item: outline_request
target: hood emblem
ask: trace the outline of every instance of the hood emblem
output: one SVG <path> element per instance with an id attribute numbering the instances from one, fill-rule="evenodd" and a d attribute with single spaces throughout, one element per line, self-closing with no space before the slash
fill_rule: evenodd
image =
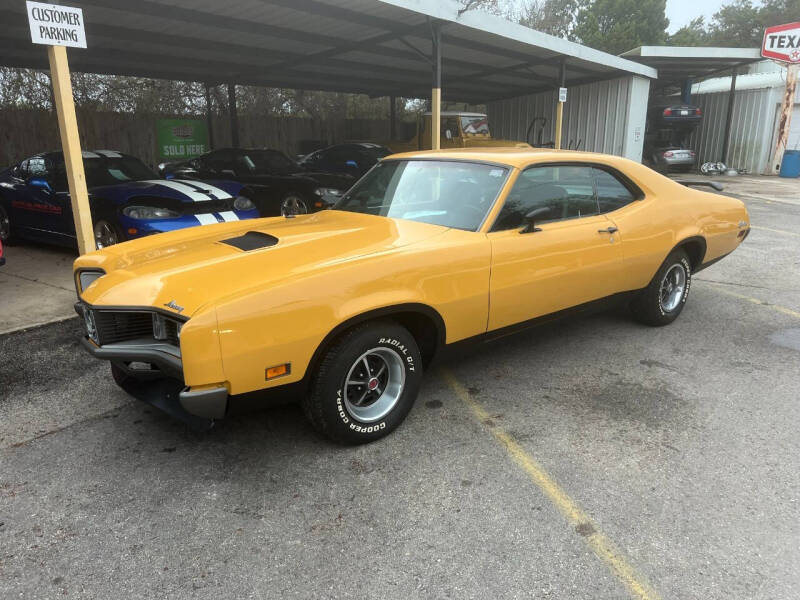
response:
<path id="1" fill-rule="evenodd" d="M 185 309 L 181 306 L 177 304 L 175 300 L 171 300 L 171 301 L 163 305 L 180 313 Z"/>

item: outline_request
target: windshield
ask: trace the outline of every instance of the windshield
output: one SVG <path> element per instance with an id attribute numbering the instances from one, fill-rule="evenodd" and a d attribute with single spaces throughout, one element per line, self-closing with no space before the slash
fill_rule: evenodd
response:
<path id="1" fill-rule="evenodd" d="M 484 115 L 479 116 L 462 116 L 461 118 L 462 128 L 465 135 L 488 135 L 490 134 L 488 126 L 488 117 Z"/>
<path id="2" fill-rule="evenodd" d="M 477 231 L 496 199 L 508 175 L 508 169 L 501 166 L 455 161 L 405 160 L 391 160 L 379 164 L 366 175 L 335 205 L 334 209 L 416 221 L 472 231 Z"/>
<path id="3" fill-rule="evenodd" d="M 263 150 L 265 151 L 249 151 L 237 154 L 237 167 L 243 167 L 249 172 L 255 174 L 267 174 L 275 172 L 282 172 L 296 170 L 297 164 L 282 153 L 277 151 Z"/>
<path id="4" fill-rule="evenodd" d="M 133 157 L 123 156 L 117 158 L 105 157 L 84 159 L 84 165 L 86 181 L 89 187 L 103 186 L 135 181 L 158 179 L 158 176 L 139 160 Z M 64 170 L 62 162 L 59 169 Z"/>

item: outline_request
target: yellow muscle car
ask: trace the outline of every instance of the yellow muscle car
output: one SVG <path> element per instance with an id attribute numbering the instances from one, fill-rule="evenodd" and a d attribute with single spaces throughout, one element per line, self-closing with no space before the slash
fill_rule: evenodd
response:
<path id="1" fill-rule="evenodd" d="M 739 246 L 749 232 L 749 216 L 741 201 L 687 187 L 629 160 L 601 154 L 508 148 L 420 152 L 390 156 L 374 167 L 330 210 L 312 214 L 209 225 L 138 239 L 80 257 L 74 267 L 79 300 L 76 308 L 86 323 L 85 347 L 98 358 L 111 360 L 113 378 L 127 391 L 201 428 L 222 417 L 241 399 L 264 398 L 280 391 L 298 395 L 309 419 L 320 432 L 342 443 L 363 443 L 382 437 L 399 425 L 414 404 L 423 372 L 437 353 L 461 341 L 485 339 L 608 299 L 626 299 L 635 317 L 649 325 L 667 325 L 680 314 L 689 293 L 692 274 L 725 256 Z"/>

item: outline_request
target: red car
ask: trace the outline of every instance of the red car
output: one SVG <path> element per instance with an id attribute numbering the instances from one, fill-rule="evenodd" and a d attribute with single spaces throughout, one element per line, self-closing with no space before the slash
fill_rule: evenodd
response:
<path id="1" fill-rule="evenodd" d="M 5 259 L 3 255 L 3 251 L 2 242 L 0 242 L 0 266 L 4 265 L 5 263 Z"/>

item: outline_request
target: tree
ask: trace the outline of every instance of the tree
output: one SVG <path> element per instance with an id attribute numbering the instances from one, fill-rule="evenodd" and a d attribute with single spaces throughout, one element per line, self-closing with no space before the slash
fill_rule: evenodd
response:
<path id="1" fill-rule="evenodd" d="M 523 5 L 517 18 L 519 23 L 535 30 L 566 39 L 570 38 L 575 22 L 575 18 L 579 0 L 527 0 Z"/>
<path id="2" fill-rule="evenodd" d="M 708 44 L 716 46 L 743 47 L 760 47 L 766 27 L 794 21 L 800 17 L 800 0 L 766 0 L 758 6 L 754 5 L 750 0 L 735 0 L 730 4 L 722 7 L 714 16 L 709 29 Z"/>
<path id="3" fill-rule="evenodd" d="M 665 15 L 666 0 L 581 0 L 573 33 L 574 37 L 585 45 L 614 54 L 618 54 L 642 45 L 660 45 L 666 42 L 666 29 L 669 23 Z"/>
<path id="4" fill-rule="evenodd" d="M 694 47 L 708 45 L 709 41 L 709 34 L 706 27 L 704 17 L 700 16 L 692 20 L 686 25 L 677 30 L 675 33 L 669 36 L 667 43 L 672 46 L 689 46 Z"/>

